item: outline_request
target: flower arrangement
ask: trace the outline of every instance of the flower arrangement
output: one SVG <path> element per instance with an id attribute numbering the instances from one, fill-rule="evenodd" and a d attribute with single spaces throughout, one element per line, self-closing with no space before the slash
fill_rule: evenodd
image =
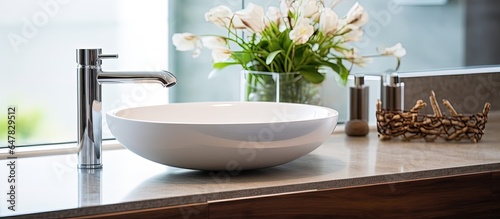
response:
<path id="1" fill-rule="evenodd" d="M 322 70 L 329 67 L 340 76 L 341 81 L 345 83 L 353 65 L 362 66 L 376 56 L 393 56 L 397 58 L 397 70 L 400 64 L 400 58 L 407 53 L 400 43 L 392 47 L 381 50 L 379 54 L 364 56 L 359 54 L 358 49 L 351 44 L 360 40 L 363 35 L 362 26 L 368 22 L 368 15 L 360 4 L 356 2 L 344 17 L 339 18 L 333 9 L 335 3 L 330 6 L 326 6 L 323 0 L 280 0 L 280 7 L 269 7 L 265 12 L 263 7 L 250 2 L 245 9 L 234 12 L 229 7 L 222 5 L 211 9 L 204 15 L 207 21 L 227 30 L 227 35 L 197 35 L 190 33 L 178 33 L 173 35 L 172 40 L 178 51 L 193 51 L 193 57 L 197 57 L 204 47 L 212 50 L 213 70 L 211 74 L 230 65 L 240 65 L 244 70 L 283 73 L 281 74 L 299 73 L 298 77 L 314 84 L 320 84 L 325 78 Z"/>

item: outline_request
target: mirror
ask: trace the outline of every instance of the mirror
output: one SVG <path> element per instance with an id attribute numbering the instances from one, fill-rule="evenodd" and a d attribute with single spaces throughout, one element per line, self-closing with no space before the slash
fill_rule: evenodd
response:
<path id="1" fill-rule="evenodd" d="M 358 1 L 365 9 L 369 13 L 370 19 L 365 28 L 365 39 L 357 44 L 363 54 L 377 54 L 377 47 L 386 47 L 401 42 L 407 51 L 407 55 L 403 57 L 400 72 L 428 71 L 433 70 L 500 64 L 500 50 L 495 48 L 500 31 L 496 28 L 500 15 L 500 2 L 493 0 L 472 1 L 462 0 L 428 0 L 424 1 L 406 0 L 341 0 L 334 9 L 340 17 L 344 16 L 351 6 Z M 170 47 L 170 62 L 174 72 L 178 72 L 180 79 L 189 84 L 173 89 L 175 93 L 172 97 L 175 102 L 214 100 L 237 100 L 239 69 L 235 68 L 221 72 L 218 76 L 209 80 L 208 75 L 212 68 L 211 58 L 209 52 L 204 50 L 198 59 L 191 58 L 191 54 L 176 51 Z M 223 4 L 235 11 L 252 2 L 266 7 L 271 5 L 278 6 L 278 1 L 256 0 L 225 0 L 202 2 L 188 0 L 184 1 L 170 1 L 170 9 L 176 11 L 171 11 L 169 23 L 176 25 L 170 27 L 170 34 L 178 32 L 190 32 L 198 34 L 224 34 L 224 30 L 205 21 L 203 16 L 210 8 Z M 360 72 L 379 73 L 394 68 L 396 60 L 387 58 L 377 58 L 370 64 L 363 68 L 355 67 L 352 72 Z M 210 91 L 196 94 L 189 94 L 199 89 Z M 325 4 L 331 4 L 334 0 L 325 0 Z"/>

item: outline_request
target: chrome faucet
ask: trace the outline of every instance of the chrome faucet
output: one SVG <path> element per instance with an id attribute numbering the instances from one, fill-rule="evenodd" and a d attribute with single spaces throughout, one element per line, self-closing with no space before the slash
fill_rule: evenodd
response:
<path id="1" fill-rule="evenodd" d="M 170 87 L 176 84 L 177 81 L 174 75 L 167 71 L 151 72 L 142 72 L 102 71 L 101 67 L 102 59 L 111 58 L 118 58 L 118 54 L 112 54 L 108 55 L 102 54 L 102 49 L 76 49 L 77 74 L 78 118 L 78 134 L 77 138 L 78 152 L 78 168 L 83 169 L 97 169 L 102 168 L 102 123 L 101 100 L 101 83 L 114 83 L 137 82 L 135 83 L 150 82 L 160 83 L 165 87 Z"/>

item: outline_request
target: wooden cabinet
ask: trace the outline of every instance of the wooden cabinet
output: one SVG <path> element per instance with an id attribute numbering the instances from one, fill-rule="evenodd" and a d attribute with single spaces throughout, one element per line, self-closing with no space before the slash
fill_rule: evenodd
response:
<path id="1" fill-rule="evenodd" d="M 96 218 L 111 219 L 138 219 L 136 218 L 145 219 L 159 219 L 172 218 L 187 219 L 185 218 L 194 219 L 208 219 L 208 203 L 201 203 L 199 204 L 194 204 L 177 206 L 160 208 L 140 210 L 123 212 L 105 214 L 89 216 L 82 217 L 78 217 L 78 219 L 92 219 Z"/>
<path id="2" fill-rule="evenodd" d="M 500 218 L 500 171 L 498 171 L 492 173 L 492 218 Z"/>
<path id="3" fill-rule="evenodd" d="M 105 218 L 109 219 L 126 218 L 144 218 L 148 219 L 165 218 L 213 219 L 260 218 L 410 218 L 432 218 L 436 217 L 457 218 L 500 218 L 500 171 L 483 173 L 426 179 L 335 189 L 259 197 L 252 197 L 244 199 L 227 200 L 196 204 L 107 214 L 79 218 Z"/>
<path id="4" fill-rule="evenodd" d="M 228 201 L 209 204 L 209 215 L 210 219 L 234 218 L 413 218 L 446 217 L 460 216 L 466 218 L 491 218 L 491 173 L 449 177 L 385 184 L 339 189 L 327 190 L 303 193 Z"/>

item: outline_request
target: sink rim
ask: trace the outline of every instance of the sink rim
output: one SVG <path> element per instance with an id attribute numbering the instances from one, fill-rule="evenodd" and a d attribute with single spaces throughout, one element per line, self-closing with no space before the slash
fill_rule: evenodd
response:
<path id="1" fill-rule="evenodd" d="M 228 101 L 220 102 L 215 101 L 211 102 L 196 102 L 174 103 L 155 105 L 132 107 L 127 107 L 110 110 L 107 112 L 107 116 L 115 117 L 115 118 L 138 122 L 144 122 L 157 124 L 184 125 L 201 125 L 199 126 L 208 125 L 262 125 L 272 123 L 269 121 L 260 121 L 256 122 L 252 121 L 220 122 L 208 122 L 204 123 L 200 122 L 188 121 L 183 122 L 181 121 L 161 121 L 149 119 L 143 119 L 129 118 L 124 116 L 116 115 L 119 113 L 128 110 L 138 110 L 150 108 L 158 108 L 181 107 L 192 105 L 198 105 L 204 107 L 212 107 L 238 105 L 260 105 L 264 106 L 268 105 L 275 106 L 288 106 L 310 108 L 312 109 L 325 111 L 326 115 L 313 118 L 303 118 L 294 120 L 278 121 L 273 121 L 272 124 L 291 123 L 321 120 L 327 118 L 338 117 L 339 113 L 334 109 L 322 106 L 295 103 L 273 102 L 262 102 L 254 101 L 256 102 L 236 101 Z"/>

